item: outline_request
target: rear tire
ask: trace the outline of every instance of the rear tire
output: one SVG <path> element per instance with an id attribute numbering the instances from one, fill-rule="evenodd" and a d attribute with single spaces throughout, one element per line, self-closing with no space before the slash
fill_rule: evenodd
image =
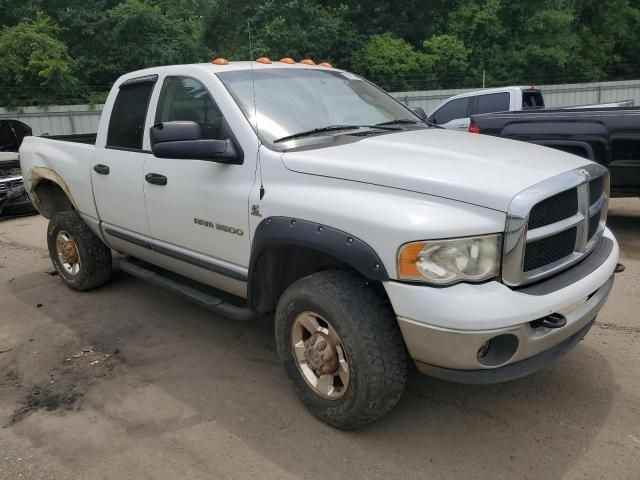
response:
<path id="1" fill-rule="evenodd" d="M 111 251 L 89 228 L 76 211 L 71 210 L 54 213 L 49 222 L 47 233 L 48 250 L 53 264 L 65 284 L 74 290 L 85 291 L 101 286 L 109 280 L 112 268 L 112 258 Z"/>
<path id="2" fill-rule="evenodd" d="M 361 278 L 347 272 L 335 270 L 316 273 L 295 282 L 284 292 L 277 306 L 275 323 L 277 347 L 282 363 L 297 393 L 310 412 L 328 424 L 341 429 L 356 429 L 376 420 L 393 408 L 402 396 L 407 377 L 407 352 L 393 311 L 389 303 Z M 318 333 L 309 335 L 314 328 Z"/>

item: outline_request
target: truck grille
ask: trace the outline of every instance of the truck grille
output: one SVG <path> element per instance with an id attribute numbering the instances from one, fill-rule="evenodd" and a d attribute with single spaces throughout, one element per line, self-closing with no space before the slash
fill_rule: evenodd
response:
<path id="1" fill-rule="evenodd" d="M 551 224 L 570 217 L 578 211 L 578 197 L 576 188 L 560 193 L 540 202 L 533 207 L 529 216 L 528 228 L 532 229 Z"/>
<path id="2" fill-rule="evenodd" d="M 527 244 L 524 259 L 524 266 L 523 271 L 528 272 L 540 268 L 559 260 L 573 253 L 577 235 L 577 228 L 573 227 L 558 234 L 536 241 Z"/>
<path id="3" fill-rule="evenodd" d="M 505 235 L 503 265 L 503 281 L 511 287 L 526 284 L 545 278 L 558 272 L 578 261 L 590 252 L 600 238 L 604 229 L 609 195 L 609 180 L 607 170 L 602 166 L 594 164 L 559 175 L 520 194 L 512 201 L 509 210 Z"/>
<path id="4" fill-rule="evenodd" d="M 20 177 L 12 177 L 4 180 L 0 180 L 0 197 L 4 197 L 9 191 L 22 185 L 23 185 L 23 179 Z"/>

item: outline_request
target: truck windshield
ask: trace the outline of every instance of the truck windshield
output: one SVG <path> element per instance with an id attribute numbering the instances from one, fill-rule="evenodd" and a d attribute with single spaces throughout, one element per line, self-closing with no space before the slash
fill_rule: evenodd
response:
<path id="1" fill-rule="evenodd" d="M 358 127 L 370 129 L 379 124 L 391 125 L 397 121 L 399 127 L 405 124 L 416 124 L 422 121 L 407 108 L 375 86 L 353 74 L 331 70 L 297 68 L 277 68 L 232 71 L 217 74 L 258 134 L 262 142 L 272 146 L 280 145 L 276 140 L 286 143 L 289 136 L 293 139 L 304 135 L 314 139 L 322 136 L 353 133 L 359 129 L 349 127 Z M 388 127 L 379 131 L 390 131 Z M 334 126 L 346 126 L 339 129 Z"/>

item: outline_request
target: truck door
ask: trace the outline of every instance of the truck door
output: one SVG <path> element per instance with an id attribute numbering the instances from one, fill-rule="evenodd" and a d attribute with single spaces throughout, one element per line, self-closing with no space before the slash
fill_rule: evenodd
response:
<path id="1" fill-rule="evenodd" d="M 464 97 L 449 101 L 432 114 L 431 118 L 433 122 L 447 129 L 462 130 L 467 130 L 470 123 L 469 107 L 470 101 L 470 97 Z"/>
<path id="2" fill-rule="evenodd" d="M 240 296 L 244 296 L 250 249 L 249 218 L 249 198 L 256 176 L 256 160 L 257 140 L 253 136 L 251 142 L 241 138 L 236 139 L 244 152 L 244 161 L 239 166 L 202 160 L 159 158 L 152 156 L 145 162 L 144 173 L 146 179 L 144 186 L 148 217 L 157 265 Z M 154 117 L 154 123 L 174 121 L 194 121 L 200 124 L 203 139 L 227 139 L 235 135 L 210 89 L 197 79 L 185 76 L 166 76 L 163 81 Z M 225 88 L 211 81 L 210 88 Z M 231 113 L 242 116 L 239 111 Z"/>
<path id="3" fill-rule="evenodd" d="M 151 96 L 157 80 L 157 74 L 124 81 L 119 87 L 117 95 L 112 105 L 105 105 L 105 114 L 109 115 L 108 128 L 101 127 L 96 143 L 96 153 L 92 164 L 91 177 L 96 205 L 102 224 L 103 233 L 110 246 L 115 249 L 145 259 L 151 259 L 153 255 L 150 249 L 141 246 L 149 235 L 143 187 L 143 164 L 151 152 L 143 150 L 143 141 L 147 112 Z"/>

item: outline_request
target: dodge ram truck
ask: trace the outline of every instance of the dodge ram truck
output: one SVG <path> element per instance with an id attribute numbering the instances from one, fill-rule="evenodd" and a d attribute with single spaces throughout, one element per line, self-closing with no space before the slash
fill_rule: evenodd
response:
<path id="1" fill-rule="evenodd" d="M 434 128 L 386 93 L 363 78 L 326 63 L 259 60 L 157 67 L 126 74 L 116 81 L 106 102 L 97 134 L 83 142 L 27 136 L 19 154 L 27 190 L 38 211 L 49 220 L 47 239 L 51 259 L 61 278 L 70 288 L 84 292 L 109 281 L 115 250 L 121 271 L 189 298 L 235 321 L 274 317 L 277 351 L 296 392 L 313 415 L 342 430 L 361 427 L 391 410 L 403 393 L 411 360 L 425 374 L 459 382 L 490 383 L 519 378 L 541 369 L 575 346 L 591 328 L 612 287 L 619 249 L 606 223 L 610 176 L 603 166 L 572 154 L 521 142 Z"/>

